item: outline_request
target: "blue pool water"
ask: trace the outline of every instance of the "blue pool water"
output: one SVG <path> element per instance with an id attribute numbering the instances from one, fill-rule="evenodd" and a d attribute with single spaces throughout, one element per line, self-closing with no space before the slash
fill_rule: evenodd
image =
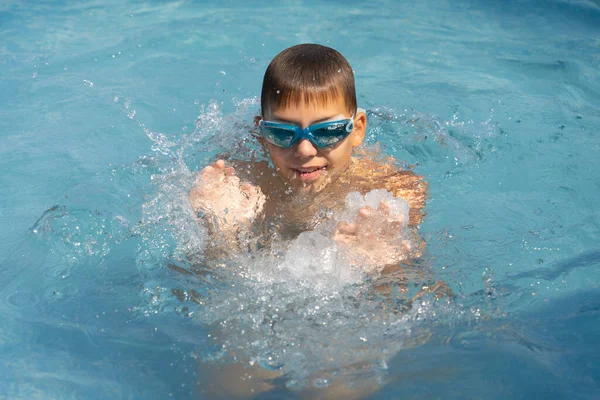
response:
<path id="1" fill-rule="evenodd" d="M 0 13 L 0 399 L 205 398 L 206 366 L 230 364 L 232 352 L 285 374 L 263 398 L 293 398 L 307 385 L 327 386 L 336 374 L 359 385 L 367 375 L 382 385 L 370 398 L 596 398 L 600 397 L 600 163 L 600 3 L 591 0 L 449 1 L 398 2 L 381 0 L 360 4 L 331 1 L 290 1 L 268 6 L 254 1 L 193 2 L 111 1 L 76 3 L 2 2 Z M 383 300 L 363 295 L 369 284 L 339 275 L 341 265 L 328 264 L 317 256 L 326 250 L 308 240 L 286 244 L 284 273 L 271 274 L 279 264 L 247 253 L 221 275 L 185 275 L 189 255 L 203 246 L 204 237 L 186 208 L 185 197 L 195 171 L 224 151 L 252 154 L 256 149 L 247 132 L 256 111 L 263 71 L 273 56 L 284 48 L 304 41 L 331 45 L 347 57 L 355 70 L 359 102 L 369 113 L 368 143 L 425 176 L 430 188 L 427 216 L 419 229 L 428 246 L 420 267 L 449 284 L 456 296 L 439 302 L 427 297 L 402 314 L 385 309 Z"/>

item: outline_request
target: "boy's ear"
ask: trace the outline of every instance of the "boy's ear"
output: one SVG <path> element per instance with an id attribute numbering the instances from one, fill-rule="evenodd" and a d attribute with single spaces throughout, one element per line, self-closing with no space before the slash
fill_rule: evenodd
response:
<path id="1" fill-rule="evenodd" d="M 359 147 L 362 143 L 364 139 L 366 133 L 367 121 L 366 113 L 362 112 L 358 112 L 354 119 L 354 129 L 351 136 L 351 141 L 353 148 Z"/>
<path id="2" fill-rule="evenodd" d="M 258 131 L 254 130 L 252 132 L 254 137 L 255 137 L 260 144 L 261 144 L 264 148 L 265 144 L 264 140 L 260 134 L 258 134 Z M 253 122 L 255 128 L 258 128 L 259 124 L 262 119 L 262 117 L 260 116 L 255 116 Z"/>

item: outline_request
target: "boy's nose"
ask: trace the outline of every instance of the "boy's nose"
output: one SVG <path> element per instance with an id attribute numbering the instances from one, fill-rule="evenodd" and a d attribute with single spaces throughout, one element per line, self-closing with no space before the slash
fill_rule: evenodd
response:
<path id="1" fill-rule="evenodd" d="M 299 158 L 312 157 L 317 155 L 317 150 L 313 144 L 308 140 L 307 139 L 303 139 L 296 144 L 295 149 L 295 154 L 297 158 Z"/>

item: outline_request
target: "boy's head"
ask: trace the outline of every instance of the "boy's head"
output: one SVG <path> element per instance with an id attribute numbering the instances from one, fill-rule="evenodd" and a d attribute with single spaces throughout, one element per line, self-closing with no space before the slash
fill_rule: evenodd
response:
<path id="1" fill-rule="evenodd" d="M 271 61 L 264 75 L 261 97 L 261 108 L 263 118 L 267 119 L 273 110 L 303 103 L 324 105 L 342 98 L 349 113 L 354 114 L 357 108 L 357 104 L 353 71 L 347 60 L 340 53 L 333 49 L 325 46 L 314 44 L 300 44 L 286 49 L 281 52 Z"/>
<path id="2" fill-rule="evenodd" d="M 265 136 L 261 141 L 267 149 L 271 158 L 281 177 L 295 188 L 311 191 L 319 190 L 333 177 L 347 166 L 353 149 L 361 144 L 366 130 L 366 114 L 357 111 L 357 105 L 353 71 L 348 62 L 339 52 L 328 47 L 314 44 L 301 44 L 284 50 L 272 60 L 265 73 L 261 97 L 261 112 L 263 121 L 267 121 L 296 126 L 304 130 L 317 124 L 332 121 L 347 121 L 352 123 L 347 126 L 347 135 L 342 128 L 339 142 L 335 139 L 333 144 L 322 143 L 317 136 L 320 132 L 309 130 L 314 136 L 308 140 L 304 137 L 287 147 L 276 143 Z"/>

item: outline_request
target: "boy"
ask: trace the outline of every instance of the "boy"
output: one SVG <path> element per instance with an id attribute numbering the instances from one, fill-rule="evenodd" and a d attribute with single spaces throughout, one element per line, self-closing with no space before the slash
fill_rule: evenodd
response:
<path id="1" fill-rule="evenodd" d="M 407 279 L 399 261 L 418 256 L 422 246 L 409 246 L 402 231 L 407 227 L 412 237 L 418 239 L 416 228 L 423 217 L 427 185 L 421 177 L 410 171 L 396 169 L 391 162 L 380 162 L 359 149 L 364 139 L 367 123 L 366 113 L 357 107 L 353 71 L 345 58 L 332 48 L 313 44 L 302 44 L 285 49 L 272 60 L 264 76 L 261 97 L 261 116 L 256 117 L 257 139 L 267 155 L 268 162 L 245 163 L 219 160 L 198 173 L 196 185 L 189 193 L 190 203 L 210 232 L 213 242 L 208 252 L 220 251 L 228 255 L 251 243 L 253 238 L 269 238 L 273 236 L 292 239 L 304 231 L 326 227 L 334 214 L 344 208 L 346 196 L 351 192 L 368 193 L 375 189 L 384 189 L 407 202 L 409 207 L 408 221 L 403 221 L 384 200 L 376 208 L 362 207 L 351 221 L 341 222 L 328 233 L 366 270 L 380 272 L 384 278 L 377 289 L 386 291 L 388 284 Z M 280 377 L 282 373 L 242 364 L 225 365 L 205 370 L 202 363 L 200 376 L 206 376 L 205 392 L 232 397 L 252 396 L 272 388 L 272 380 Z M 325 390 L 308 389 L 299 395 L 310 398 L 361 398 L 378 389 L 378 384 L 367 379 L 357 386 L 349 389 L 342 380 L 336 380 Z M 416 296 L 439 289 L 437 284 Z"/>
<path id="2" fill-rule="evenodd" d="M 261 116 L 255 119 L 259 134 L 257 138 L 267 154 L 270 162 L 226 164 L 220 160 L 204 168 L 198 175 L 195 187 L 190 191 L 189 199 L 194 211 L 205 215 L 204 221 L 214 237 L 222 237 L 221 249 L 230 249 L 246 245 L 249 237 L 256 234 L 256 226 L 267 227 L 270 234 L 293 238 L 303 231 L 314 229 L 329 218 L 332 213 L 325 212 L 340 210 L 348 193 L 357 191 L 364 194 L 374 189 L 384 189 L 405 200 L 410 206 L 408 228 L 415 228 L 423 216 L 427 184 L 411 171 L 398 171 L 391 163 L 381 164 L 367 157 L 353 157 L 364 140 L 367 124 L 366 114 L 357 105 L 353 71 L 345 58 L 334 49 L 314 44 L 302 44 L 285 49 L 273 59 L 265 72 L 261 97 Z M 341 222 L 330 236 L 361 260 L 361 264 L 370 270 L 405 259 L 411 250 L 405 241 L 399 242 L 405 222 L 390 214 L 390 207 L 382 201 L 376 209 L 363 207 L 353 221 Z"/>

